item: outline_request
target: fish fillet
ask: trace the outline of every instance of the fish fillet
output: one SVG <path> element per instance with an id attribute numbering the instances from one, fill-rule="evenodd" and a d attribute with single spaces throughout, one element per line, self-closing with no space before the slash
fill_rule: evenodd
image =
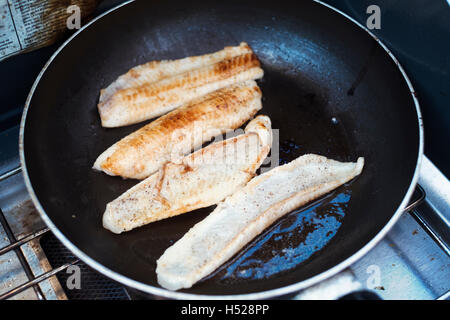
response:
<path id="1" fill-rule="evenodd" d="M 238 46 L 233 46 L 227 47 L 215 53 L 188 57 L 176 60 L 171 60 L 151 61 L 133 68 L 126 73 L 120 76 L 106 88 L 101 91 L 99 101 L 101 103 L 109 99 L 115 93 L 120 90 L 134 87 L 138 87 L 146 83 L 151 83 L 182 73 L 205 66 L 214 64 L 223 60 L 227 60 L 231 58 L 245 54 L 252 53 L 251 49 L 247 43 L 243 42 Z"/>
<path id="2" fill-rule="evenodd" d="M 103 216 L 103 227 L 115 233 L 120 233 L 156 221 L 197 209 L 214 205 L 245 185 L 253 176 L 266 157 L 270 150 L 272 139 L 270 119 L 266 116 L 258 116 L 246 126 L 245 133 L 223 141 L 214 143 L 183 158 L 178 163 L 168 162 L 158 171 L 129 190 L 113 201 L 107 204 L 106 210 Z"/>
<path id="3" fill-rule="evenodd" d="M 211 214 L 192 228 L 179 240 L 165 251 L 158 261 L 156 271 L 159 284 L 165 288 L 172 290 L 191 287 L 195 283 L 212 272 L 229 259 L 266 228 L 283 215 L 327 193 L 350 180 L 361 173 L 364 163 L 364 159 L 360 157 L 356 163 L 344 163 L 328 159 L 322 156 L 307 154 L 285 165 L 278 167 L 252 179 L 245 187 L 239 190 L 221 202 Z"/>
<path id="4" fill-rule="evenodd" d="M 159 116 L 179 107 L 187 102 L 224 87 L 247 80 L 257 79 L 263 77 L 263 71 L 260 67 L 259 60 L 246 43 L 236 47 L 228 47 L 216 53 L 170 61 L 154 61 L 134 68 L 120 77 L 108 87 L 101 91 L 98 108 L 103 127 L 117 127 L 136 123 Z"/>
<path id="5" fill-rule="evenodd" d="M 144 179 L 156 171 L 165 163 L 185 155 L 212 138 L 241 126 L 261 109 L 261 92 L 255 81 L 249 80 L 213 92 L 171 112 L 159 118 L 127 136 L 110 147 L 98 157 L 94 164 L 93 168 L 104 172 L 110 175 L 115 175 L 129 178 Z"/>

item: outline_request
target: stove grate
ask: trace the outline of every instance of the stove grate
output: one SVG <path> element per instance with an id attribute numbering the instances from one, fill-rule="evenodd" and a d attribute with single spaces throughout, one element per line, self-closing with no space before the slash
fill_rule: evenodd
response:
<path id="1" fill-rule="evenodd" d="M 124 287 L 99 273 L 80 261 L 76 264 L 80 269 L 80 289 L 69 289 L 67 283 L 72 273 L 62 272 L 57 273 L 57 277 L 69 300 L 125 300 L 130 299 Z M 70 250 L 69 250 L 51 233 L 46 233 L 40 240 L 41 246 L 46 254 L 48 260 L 53 268 L 59 267 L 69 262 L 77 259 Z"/>

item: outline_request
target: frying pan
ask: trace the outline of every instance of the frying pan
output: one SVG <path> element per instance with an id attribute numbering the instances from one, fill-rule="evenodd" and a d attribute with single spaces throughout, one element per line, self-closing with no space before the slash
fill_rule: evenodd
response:
<path id="1" fill-rule="evenodd" d="M 94 20 L 73 36 L 54 54 L 37 79 L 28 98 L 21 125 L 20 145 L 21 161 L 27 188 L 44 220 L 59 239 L 87 264 L 116 281 L 151 294 L 172 298 L 268 298 L 294 292 L 334 275 L 364 255 L 386 234 L 404 210 L 417 182 L 418 168 L 423 150 L 423 135 L 419 106 L 410 81 L 396 59 L 378 39 L 351 18 L 324 4 L 312 1 L 267 1 L 250 2 L 239 0 L 213 4 L 209 1 L 170 1 L 131 1 Z M 173 292 L 161 288 L 156 281 L 156 261 L 169 246 L 214 208 L 207 208 L 154 223 L 118 236 L 102 228 L 101 217 L 107 203 L 138 182 L 94 172 L 91 168 L 96 157 L 110 145 L 149 122 L 109 130 L 101 127 L 96 106 L 100 90 L 133 66 L 152 60 L 173 59 L 216 51 L 243 41 L 248 42 L 260 59 L 265 75 L 259 83 L 263 93 L 263 114 L 269 115 L 278 134 L 273 150 L 279 150 L 279 162 L 284 163 L 306 153 L 316 153 L 341 161 L 355 161 L 358 156 L 365 156 L 366 164 L 361 176 L 311 205 L 291 213 L 277 222 L 214 273 L 189 289 Z"/>

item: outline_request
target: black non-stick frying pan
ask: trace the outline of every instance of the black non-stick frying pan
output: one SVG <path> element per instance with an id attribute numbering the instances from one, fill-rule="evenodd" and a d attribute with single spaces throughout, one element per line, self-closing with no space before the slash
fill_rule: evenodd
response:
<path id="1" fill-rule="evenodd" d="M 400 216 L 416 184 L 423 143 L 420 113 L 413 89 L 402 68 L 384 45 L 360 25 L 330 7 L 314 1 L 228 1 L 224 2 L 167 0 L 131 2 L 104 15 L 77 33 L 58 50 L 48 63 L 31 90 L 22 120 L 20 152 L 25 179 L 32 198 L 46 223 L 63 243 L 90 266 L 124 284 L 157 295 L 175 298 L 223 297 L 244 298 L 267 298 L 299 290 L 339 272 L 365 254 L 381 239 Z M 291 213 L 278 221 L 217 271 L 191 288 L 174 293 L 161 288 L 156 281 L 156 260 L 169 246 L 213 209 L 207 208 L 151 224 L 121 235 L 114 234 L 102 228 L 101 218 L 106 204 L 137 182 L 94 172 L 91 168 L 96 157 L 113 143 L 146 123 L 111 129 L 102 128 L 96 106 L 100 90 L 133 66 L 152 60 L 172 59 L 212 52 L 247 41 L 260 59 L 265 75 L 259 83 L 263 93 L 263 108 L 260 113 L 269 115 L 275 129 L 279 129 L 279 138 L 272 148 L 279 148 L 281 164 L 307 153 L 315 153 L 342 161 L 355 161 L 358 156 L 364 156 L 366 164 L 361 176 L 311 205 Z"/>

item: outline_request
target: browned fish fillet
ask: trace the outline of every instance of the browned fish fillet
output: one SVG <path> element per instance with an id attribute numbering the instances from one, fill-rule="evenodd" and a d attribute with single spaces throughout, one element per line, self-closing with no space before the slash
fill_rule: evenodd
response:
<path id="1" fill-rule="evenodd" d="M 103 127 L 115 127 L 127 125 L 139 122 L 159 116 L 181 106 L 189 101 L 229 85 L 248 80 L 261 78 L 263 74 L 259 61 L 246 43 L 242 43 L 239 47 L 228 47 L 221 51 L 212 54 L 196 57 L 190 57 L 173 61 L 152 62 L 132 69 L 126 74 L 120 77 L 106 89 L 102 90 L 98 107 Z"/>
<path id="2" fill-rule="evenodd" d="M 109 148 L 98 157 L 93 167 L 110 175 L 117 175 L 126 178 L 144 179 L 157 170 L 165 163 L 187 154 L 215 136 L 240 127 L 261 109 L 261 92 L 255 81 L 251 80 L 215 91 L 171 112 L 148 124 L 124 138 Z"/>
<path id="3" fill-rule="evenodd" d="M 260 115 L 251 121 L 245 128 L 245 133 L 229 139 L 210 144 L 204 148 L 182 158 L 178 163 L 168 162 L 159 170 L 118 197 L 107 205 L 103 218 L 103 227 L 115 233 L 120 233 L 152 222 L 171 217 L 197 209 L 214 205 L 245 185 L 255 174 L 270 150 L 272 139 L 270 118 Z"/>
<path id="4" fill-rule="evenodd" d="M 300 157 L 287 164 L 273 169 L 254 178 L 244 187 L 238 190 L 217 205 L 216 209 L 204 219 L 191 228 L 185 235 L 165 251 L 163 255 L 157 260 L 157 266 L 156 270 L 158 282 L 161 286 L 170 290 L 177 290 L 183 288 L 189 288 L 195 283 L 211 273 L 236 254 L 248 243 L 278 219 L 287 213 L 331 191 L 354 178 L 361 173 L 364 165 L 364 158 L 360 157 L 356 162 L 338 162 L 319 155 L 309 154 Z"/>
<path id="5" fill-rule="evenodd" d="M 105 89 L 101 90 L 99 100 L 100 104 L 108 99 L 119 90 L 134 87 L 138 87 L 146 83 L 152 83 L 182 73 L 205 66 L 209 65 L 238 56 L 253 52 L 247 43 L 243 42 L 238 46 L 229 46 L 215 53 L 188 57 L 176 60 L 170 60 L 152 61 L 135 67 L 119 77 Z"/>

